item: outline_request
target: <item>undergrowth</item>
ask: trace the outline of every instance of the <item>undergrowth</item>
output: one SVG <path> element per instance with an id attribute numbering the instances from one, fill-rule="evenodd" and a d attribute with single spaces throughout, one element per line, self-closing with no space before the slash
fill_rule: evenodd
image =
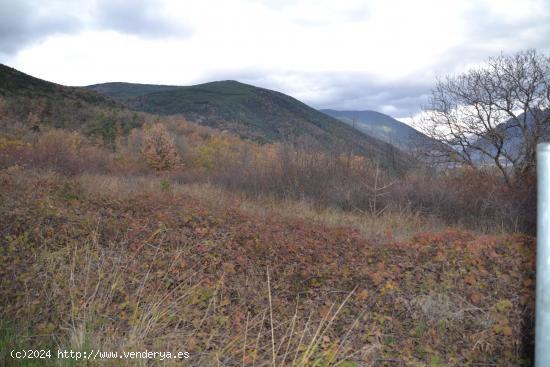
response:
<path id="1" fill-rule="evenodd" d="M 374 231 L 360 221 L 373 220 L 356 215 L 326 212 L 304 203 L 267 204 L 211 187 L 177 184 L 165 185 L 162 178 L 89 175 L 64 176 L 51 171 L 38 172 L 13 167 L 0 171 L 0 269 L 1 317 L 4 324 L 2 338 L 2 362 L 6 365 L 18 365 L 6 356 L 6 349 L 28 346 L 76 350 L 129 351 L 187 351 L 191 357 L 182 363 L 197 366 L 473 366 L 477 364 L 528 365 L 532 346 L 534 242 L 529 236 L 500 234 L 485 235 L 458 229 L 430 231 L 431 223 L 412 218 L 409 230 L 396 236 L 391 231 Z M 175 365 L 183 361 L 137 360 L 130 361 L 104 360 L 100 361 L 71 361 L 76 365 Z M 70 362 L 51 359 L 52 366 Z"/>

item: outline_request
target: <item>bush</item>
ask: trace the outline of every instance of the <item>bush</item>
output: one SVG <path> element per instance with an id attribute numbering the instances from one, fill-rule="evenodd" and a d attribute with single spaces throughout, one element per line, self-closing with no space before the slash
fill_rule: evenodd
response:
<path id="1" fill-rule="evenodd" d="M 484 172 L 468 169 L 461 169 L 445 173 L 441 173 L 422 171 L 413 172 L 399 180 L 391 190 L 391 200 L 393 204 L 404 204 L 427 215 L 434 215 L 444 220 L 448 223 L 457 223 L 475 228 L 510 231 L 521 231 L 529 233 L 534 233 L 536 225 L 536 181 L 534 176 L 515 183 L 511 186 L 506 185 L 501 176 L 495 172 Z"/>
<path id="2" fill-rule="evenodd" d="M 77 132 L 69 132 L 65 130 L 49 130 L 39 135 L 29 143 L 22 140 L 2 138 L 0 142 L 0 167 L 7 167 L 13 165 L 26 165 L 38 168 L 52 169 L 64 174 L 72 175 L 84 172 L 107 172 L 112 166 L 112 158 L 110 153 L 100 146 L 94 145 Z"/>
<path id="3" fill-rule="evenodd" d="M 27 161 L 29 156 L 30 150 L 30 145 L 27 143 L 19 139 L 16 139 L 0 136 L 0 168 L 5 168 L 16 165 L 20 165 Z"/>
<path id="4" fill-rule="evenodd" d="M 175 167 L 179 160 L 178 155 L 173 138 L 162 124 L 158 123 L 144 130 L 142 153 L 149 166 L 159 171 L 164 170 L 169 170 Z"/>

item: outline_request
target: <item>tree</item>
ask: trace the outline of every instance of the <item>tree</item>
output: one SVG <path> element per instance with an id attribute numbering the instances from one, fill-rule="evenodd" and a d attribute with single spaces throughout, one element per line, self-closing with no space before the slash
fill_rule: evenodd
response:
<path id="1" fill-rule="evenodd" d="M 163 124 L 158 123 L 153 125 L 144 131 L 142 153 L 145 159 L 150 166 L 159 171 L 172 169 L 177 164 L 179 160 L 174 140 L 169 133 Z"/>
<path id="2" fill-rule="evenodd" d="M 429 104 L 425 107 L 421 125 L 423 132 L 439 142 L 433 144 L 424 152 L 437 163 L 466 165 L 478 169 L 489 164 L 497 168 L 508 185 L 534 170 L 537 143 L 550 135 L 550 57 L 533 50 L 528 50 L 509 55 L 502 55 L 488 59 L 483 65 L 470 69 L 463 73 L 438 80 L 432 92 Z"/>

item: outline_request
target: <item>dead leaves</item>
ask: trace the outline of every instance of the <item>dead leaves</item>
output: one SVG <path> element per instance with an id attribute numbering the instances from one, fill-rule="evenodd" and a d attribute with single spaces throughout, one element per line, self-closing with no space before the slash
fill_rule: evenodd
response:
<path id="1" fill-rule="evenodd" d="M 63 185 L 63 178 L 50 178 L 39 186 L 33 179 L 22 180 L 22 185 L 5 185 L 14 204 L 2 219 L 1 235 L 0 270 L 3 309 L 15 319 L 31 319 L 40 333 L 60 332 L 48 324 L 58 325 L 72 315 L 77 318 L 94 315 L 97 328 L 114 337 L 151 322 L 158 326 L 151 335 L 161 341 L 174 330 L 181 334 L 187 331 L 187 347 L 203 354 L 224 349 L 254 323 L 254 338 L 269 327 L 261 318 L 267 304 L 264 288 L 265 265 L 269 265 L 272 273 L 274 319 L 281 325 L 274 336 L 282 338 L 297 309 L 302 327 L 312 314 L 312 325 L 327 316 L 335 299 L 358 286 L 359 290 L 349 301 L 331 332 L 319 339 L 319 354 L 332 359 L 333 347 L 345 337 L 357 350 L 370 345 L 380 359 L 399 359 L 410 365 L 459 365 L 483 361 L 505 364 L 520 357 L 517 346 L 526 336 L 521 334 L 523 320 L 533 314 L 533 239 L 511 236 L 483 236 L 457 231 L 421 234 L 405 243 L 376 246 L 350 228 L 327 228 L 317 224 L 275 217 L 259 219 L 232 208 L 214 211 L 205 204 L 174 195 L 170 200 L 161 195 L 139 196 L 116 200 L 79 195 L 78 200 L 68 200 L 56 194 Z M 232 356 L 241 362 L 258 364 L 262 355 L 251 340 L 244 355 Z M 76 270 L 70 278 L 74 244 L 86 257 L 76 258 Z M 40 191 L 40 202 L 33 197 L 34 191 Z M 412 305 L 414 299 L 421 300 L 421 306 Z M 84 274 L 89 274 L 92 280 L 85 281 Z M 99 281 L 99 291 L 92 297 Z M 346 333 L 355 322 L 356 328 Z"/>

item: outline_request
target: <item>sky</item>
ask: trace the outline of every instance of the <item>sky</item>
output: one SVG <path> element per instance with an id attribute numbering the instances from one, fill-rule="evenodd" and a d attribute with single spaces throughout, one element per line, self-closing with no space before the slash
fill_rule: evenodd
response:
<path id="1" fill-rule="evenodd" d="M 313 107 L 346 110 L 377 110 L 406 122 L 419 113 L 438 77 L 462 72 L 492 56 L 532 48 L 548 53 L 550 49 L 550 0 L 308 0 L 43 0 L 0 0 L 0 62 L 37 77 L 65 85 L 80 86 L 113 81 L 177 85 L 191 85 L 217 80 L 236 80 L 289 94 Z"/>

